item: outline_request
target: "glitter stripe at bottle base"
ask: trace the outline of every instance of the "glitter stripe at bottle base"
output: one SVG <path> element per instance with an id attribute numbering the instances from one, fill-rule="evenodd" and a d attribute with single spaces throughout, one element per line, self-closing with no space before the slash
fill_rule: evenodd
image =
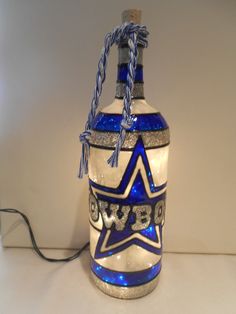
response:
<path id="1" fill-rule="evenodd" d="M 160 275 L 157 276 L 152 280 L 145 284 L 137 286 L 131 287 L 120 286 L 112 285 L 101 280 L 91 271 L 91 274 L 94 281 L 96 285 L 101 291 L 110 296 L 122 299 L 134 299 L 139 298 L 146 295 L 150 293 L 154 290 L 158 283 Z"/>
<path id="2" fill-rule="evenodd" d="M 147 269 L 142 271 L 132 272 L 121 272 L 113 271 L 104 267 L 103 267 L 96 262 L 92 259 L 91 266 L 91 268 L 93 272 L 98 278 L 107 283 L 118 286 L 127 287 L 132 287 L 141 285 L 146 283 L 152 280 L 160 273 L 161 267 L 161 259 L 158 263 Z"/>

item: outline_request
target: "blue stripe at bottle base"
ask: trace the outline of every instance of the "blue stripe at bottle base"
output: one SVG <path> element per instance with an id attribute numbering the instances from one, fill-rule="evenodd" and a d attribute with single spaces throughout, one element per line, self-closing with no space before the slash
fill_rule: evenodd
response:
<path id="1" fill-rule="evenodd" d="M 125 82 L 127 81 L 128 69 L 128 64 L 119 64 L 118 66 L 117 81 L 120 82 Z M 134 82 L 143 82 L 143 66 L 141 65 L 137 65 L 136 69 L 135 74 Z"/>
<path id="2" fill-rule="evenodd" d="M 164 129 L 168 128 L 168 124 L 160 113 L 153 113 L 149 114 L 144 114 L 132 115 L 133 123 L 132 127 L 127 131 L 155 131 Z M 108 132 L 119 132 L 122 118 L 122 114 L 109 114 L 101 112 L 99 112 L 95 118 L 92 128 L 94 130 Z"/>
<path id="3" fill-rule="evenodd" d="M 150 281 L 156 277 L 160 272 L 161 268 L 161 260 L 156 264 L 150 268 L 147 269 L 142 271 L 132 272 L 123 272 L 113 271 L 102 266 L 97 263 L 92 259 L 91 266 L 92 271 L 96 274 L 98 278 L 107 283 L 119 286 L 125 287 L 129 287 L 141 285 L 146 283 Z"/>

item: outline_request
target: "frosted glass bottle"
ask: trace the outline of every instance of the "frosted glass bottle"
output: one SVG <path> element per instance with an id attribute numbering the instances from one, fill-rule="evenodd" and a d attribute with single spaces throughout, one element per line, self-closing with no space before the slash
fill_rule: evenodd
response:
<path id="1" fill-rule="evenodd" d="M 162 244 L 162 231 L 164 223 L 166 198 L 167 172 L 169 141 L 169 129 L 167 123 L 158 110 L 149 105 L 144 98 L 143 85 L 143 67 L 142 63 L 143 47 L 138 46 L 138 62 L 133 93 L 132 109 L 133 125 L 128 131 L 119 158 L 118 168 L 112 168 L 106 163 L 113 151 L 118 137 L 122 116 L 124 89 L 127 75 L 128 51 L 127 43 L 119 43 L 119 59 L 116 93 L 114 102 L 99 112 L 96 117 L 90 141 L 89 174 L 90 196 L 90 244 L 92 276 L 97 286 L 105 293 L 115 297 L 128 299 L 140 297 L 147 294 L 153 290 L 157 284 L 161 268 Z"/>

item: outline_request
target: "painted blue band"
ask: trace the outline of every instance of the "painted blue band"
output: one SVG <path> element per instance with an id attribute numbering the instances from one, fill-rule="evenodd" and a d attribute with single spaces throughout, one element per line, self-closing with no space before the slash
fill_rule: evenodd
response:
<path id="1" fill-rule="evenodd" d="M 128 287 L 136 286 L 144 284 L 152 280 L 160 273 L 161 267 L 161 260 L 156 264 L 149 268 L 145 270 L 133 272 L 124 272 L 114 271 L 101 266 L 92 259 L 91 266 L 91 268 L 94 273 L 98 278 L 107 283 L 119 286 Z"/>
<path id="2" fill-rule="evenodd" d="M 168 128 L 168 124 L 160 113 L 152 113 L 150 114 L 144 114 L 132 115 L 133 123 L 132 127 L 126 130 L 129 131 L 155 131 L 164 129 Z M 122 119 L 123 119 L 121 114 L 109 114 L 101 112 L 99 112 L 96 117 L 92 126 L 92 129 L 99 131 L 110 132 L 120 132 L 121 123 Z"/>
<path id="3" fill-rule="evenodd" d="M 119 65 L 118 66 L 117 81 L 120 82 L 124 82 L 124 84 L 127 80 L 128 70 L 128 64 L 121 64 Z M 143 66 L 141 65 L 137 65 L 135 72 L 134 82 L 143 82 Z"/>

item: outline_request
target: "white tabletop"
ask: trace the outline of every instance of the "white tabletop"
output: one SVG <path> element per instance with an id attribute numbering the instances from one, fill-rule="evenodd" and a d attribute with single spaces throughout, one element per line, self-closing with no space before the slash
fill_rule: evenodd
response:
<path id="1" fill-rule="evenodd" d="M 119 300 L 105 295 L 96 288 L 90 278 L 88 251 L 84 252 L 80 258 L 69 263 L 49 263 L 41 259 L 30 249 L 12 249 L 0 249 L 0 314 L 49 314 L 98 313 L 107 314 L 138 313 L 185 314 L 205 314 L 216 313 L 232 314 L 236 313 L 236 256 L 216 255 L 180 254 L 164 253 L 162 273 L 158 287 L 148 296 L 135 300 Z M 63 257 L 70 254 L 70 251 L 56 250 L 44 250 L 45 254 L 52 257 Z"/>

